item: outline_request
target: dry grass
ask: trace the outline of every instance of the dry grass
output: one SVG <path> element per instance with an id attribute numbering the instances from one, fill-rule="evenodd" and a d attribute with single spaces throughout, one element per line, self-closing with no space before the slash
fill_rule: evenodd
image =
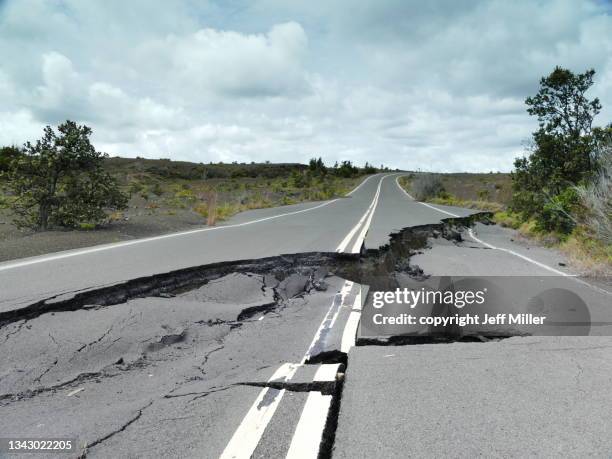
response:
<path id="1" fill-rule="evenodd" d="M 586 211 L 585 225 L 590 228 L 594 237 L 606 245 L 612 245 L 612 146 L 607 145 L 603 151 L 601 157 L 601 165 L 597 175 L 591 183 L 585 186 L 576 187 Z"/>
<path id="2" fill-rule="evenodd" d="M 492 212 L 499 212 L 503 211 L 505 207 L 500 203 L 478 200 L 461 200 L 451 196 L 445 197 L 436 198 L 428 200 L 428 202 L 441 205 L 453 206 Z"/>
<path id="3" fill-rule="evenodd" d="M 578 227 L 567 239 L 559 245 L 559 249 L 565 254 L 574 266 L 587 275 L 591 277 L 605 277 L 609 279 L 612 274 L 612 245 L 603 243 L 593 236 L 586 227 Z"/>
<path id="4" fill-rule="evenodd" d="M 410 192 L 414 198 L 420 201 L 426 201 L 438 197 L 444 190 L 441 177 L 437 174 L 419 174 L 410 180 Z"/>
<path id="5" fill-rule="evenodd" d="M 612 277 L 612 245 L 601 242 L 593 233 L 591 229 L 583 225 L 578 225 L 569 236 L 555 233 L 538 231 L 536 222 L 532 220 L 522 223 L 515 214 L 499 213 L 494 216 L 494 220 L 498 224 L 516 229 L 521 236 L 532 242 L 548 247 L 557 249 L 565 255 L 575 270 L 588 277 Z"/>
<path id="6" fill-rule="evenodd" d="M 442 181 L 445 191 L 460 201 L 490 202 L 508 206 L 512 197 L 512 185 L 510 173 L 486 173 L 480 174 L 454 173 L 452 174 L 441 174 Z"/>
<path id="7" fill-rule="evenodd" d="M 585 206 L 590 209 L 589 218 L 584 224 L 578 226 L 569 236 L 538 231 L 534 220 L 524 222 L 520 216 L 507 210 L 512 196 L 512 184 L 510 174 L 495 173 L 491 174 L 436 174 L 443 186 L 444 191 L 437 196 L 426 199 L 430 203 L 490 211 L 494 212 L 493 220 L 499 225 L 517 230 L 520 235 L 531 242 L 558 249 L 565 254 L 575 269 L 588 276 L 596 277 L 612 275 L 612 246 L 610 242 L 610 222 L 612 199 L 612 161 L 606 162 L 598 179 L 591 185 L 580 190 Z M 400 185 L 409 192 L 412 192 L 412 185 L 420 174 L 413 174 L 399 179 Z"/>

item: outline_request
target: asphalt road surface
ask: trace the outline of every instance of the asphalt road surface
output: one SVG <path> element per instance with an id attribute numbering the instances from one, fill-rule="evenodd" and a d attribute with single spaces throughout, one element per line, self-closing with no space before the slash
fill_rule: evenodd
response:
<path id="1" fill-rule="evenodd" d="M 455 237 L 429 237 L 427 246 L 410 253 L 410 263 L 435 276 L 553 276 L 567 280 L 568 288 L 584 299 L 597 324 L 592 333 L 600 336 L 526 336 L 470 342 L 445 341 L 415 345 L 363 339 L 359 329 L 363 309 L 371 305 L 369 286 L 341 276 L 316 258 L 319 253 L 343 253 L 344 263 L 368 264 L 366 252 L 376 251 L 404 228 L 441 223 L 441 219 L 469 216 L 472 210 L 417 203 L 398 186 L 396 173 L 370 176 L 347 197 L 330 201 L 245 212 L 222 226 L 20 260 L 0 264 L 0 403 L 0 438 L 71 438 L 76 446 L 71 452 L 42 454 L 36 457 L 192 457 L 219 458 L 278 457 L 356 457 L 589 456 L 609 457 L 612 453 L 610 325 L 608 286 L 573 278 L 557 253 L 516 244 L 504 229 L 479 224 Z M 265 258 L 271 260 L 264 270 L 225 268 L 180 288 L 151 290 L 150 283 L 177 270 L 223 262 L 244 261 L 250 267 Z M 81 292 L 95 292 L 109 286 L 104 301 L 62 308 Z M 313 252 L 307 263 L 284 263 L 285 257 Z M 131 292 L 128 296 L 123 286 L 135 279 Z"/>
<path id="2" fill-rule="evenodd" d="M 363 245 L 374 248 L 387 242 L 389 234 L 404 227 L 438 222 L 446 215 L 415 203 L 406 197 L 397 184 L 395 174 L 370 176 L 347 197 L 325 202 L 303 204 L 245 212 L 235 217 L 224 225 L 145 239 L 70 251 L 8 262 L 0 263 L 0 311 L 52 297 L 90 288 L 95 288 L 134 278 L 177 270 L 182 268 L 218 262 L 250 259 L 305 252 L 335 252 L 358 253 Z M 471 212 L 463 209 L 452 209 L 463 216 Z"/>

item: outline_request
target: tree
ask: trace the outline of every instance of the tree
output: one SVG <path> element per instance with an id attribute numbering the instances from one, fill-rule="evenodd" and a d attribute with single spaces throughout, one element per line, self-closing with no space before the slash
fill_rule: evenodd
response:
<path id="1" fill-rule="evenodd" d="M 586 97 L 586 93 L 593 83 L 594 70 L 589 70 L 582 74 L 574 74 L 569 70 L 556 67 L 550 75 L 541 79 L 539 92 L 535 96 L 526 98 L 527 112 L 533 116 L 537 116 L 540 128 L 534 133 L 530 156 L 516 159 L 513 175 L 513 209 L 522 213 L 524 218 L 535 217 L 542 229 L 570 232 L 574 222 L 570 215 L 571 208 L 577 201 L 575 193 L 567 192 L 568 188 L 575 186 L 591 178 L 597 167 L 596 140 L 592 126 L 593 119 L 600 112 L 601 104 L 597 98 L 590 100 Z"/>
<path id="2" fill-rule="evenodd" d="M 353 165 L 351 161 L 346 160 L 341 162 L 340 166 L 336 168 L 335 165 L 335 174 L 340 177 L 347 178 L 355 177 L 360 173 L 357 167 Z"/>
<path id="3" fill-rule="evenodd" d="M 10 163 L 8 175 L 8 184 L 15 198 L 11 206 L 16 215 L 15 223 L 20 226 L 43 230 L 51 226 L 77 227 L 82 224 L 101 224 L 106 217 L 106 211 L 124 209 L 127 204 L 127 197 L 119 190 L 116 182 L 103 168 L 103 161 L 108 155 L 97 152 L 89 140 L 92 130 L 85 125 L 81 126 L 72 121 L 67 121 L 58 127 L 57 133 L 49 126 L 45 127 L 43 137 L 34 144 L 27 142 L 24 146 L 22 154 Z"/>
<path id="4" fill-rule="evenodd" d="M 5 172 L 9 170 L 10 163 L 19 156 L 21 152 L 19 148 L 15 146 L 7 146 L 0 148 L 0 173 Z"/>
<path id="5" fill-rule="evenodd" d="M 363 169 L 364 174 L 373 174 L 379 171 L 373 166 L 366 162 Z M 381 169 L 382 171 L 382 166 Z"/>
<path id="6" fill-rule="evenodd" d="M 325 176 L 327 173 L 327 168 L 324 163 L 321 157 L 317 158 L 314 158 L 310 159 L 309 164 L 309 171 L 312 175 L 317 176 Z"/>

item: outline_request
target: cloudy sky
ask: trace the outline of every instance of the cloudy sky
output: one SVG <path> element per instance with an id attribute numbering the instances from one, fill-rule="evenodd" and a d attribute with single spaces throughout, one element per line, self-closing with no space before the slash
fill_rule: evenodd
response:
<path id="1" fill-rule="evenodd" d="M 316 155 L 330 162 L 342 159 L 413 169 L 448 171 L 511 170 L 513 157 L 520 155 L 536 123 L 525 113 L 524 98 L 537 90 L 539 78 L 558 65 L 580 72 L 592 67 L 598 72 L 591 94 L 600 98 L 605 108 L 597 120 L 600 125 L 612 120 L 612 2 L 600 0 L 461 1 L 357 0 L 314 1 L 310 0 L 189 0 L 185 1 L 149 0 L 0 0 L 0 144 L 17 144 L 39 137 L 43 126 L 72 118 L 93 127 L 95 147 L 112 155 L 162 157 L 199 162 L 241 161 L 303 162 Z"/>

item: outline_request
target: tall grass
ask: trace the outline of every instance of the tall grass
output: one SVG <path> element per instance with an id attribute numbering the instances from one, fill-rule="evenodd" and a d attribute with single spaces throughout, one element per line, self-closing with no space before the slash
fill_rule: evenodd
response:
<path id="1" fill-rule="evenodd" d="M 576 187 L 578 193 L 586 210 L 586 225 L 593 233 L 596 238 L 606 245 L 612 244 L 612 145 L 606 145 L 602 150 L 600 164 L 597 175 L 593 181 L 587 185 Z"/>

